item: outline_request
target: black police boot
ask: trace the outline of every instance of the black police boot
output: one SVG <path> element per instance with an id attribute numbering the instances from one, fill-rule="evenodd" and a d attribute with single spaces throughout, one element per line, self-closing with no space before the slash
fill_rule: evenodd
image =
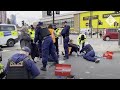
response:
<path id="1" fill-rule="evenodd" d="M 63 60 L 66 60 L 70 58 L 64 57 Z"/>
<path id="2" fill-rule="evenodd" d="M 49 67 L 49 68 L 55 66 L 55 65 L 60 63 L 57 62 L 52 63 Z"/>
<path id="3" fill-rule="evenodd" d="M 43 71 L 47 71 L 45 67 L 41 67 L 42 72 Z"/>

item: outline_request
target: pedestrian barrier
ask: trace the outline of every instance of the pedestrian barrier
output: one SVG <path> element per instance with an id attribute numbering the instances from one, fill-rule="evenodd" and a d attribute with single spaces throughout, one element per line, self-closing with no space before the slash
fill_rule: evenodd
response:
<path id="1" fill-rule="evenodd" d="M 58 76 L 70 76 L 71 74 L 71 65 L 67 64 L 56 64 L 55 69 L 55 75 Z"/>
<path id="2" fill-rule="evenodd" d="M 103 58 L 104 57 L 107 59 L 112 60 L 113 56 L 113 52 L 111 51 L 107 51 L 103 54 Z"/>

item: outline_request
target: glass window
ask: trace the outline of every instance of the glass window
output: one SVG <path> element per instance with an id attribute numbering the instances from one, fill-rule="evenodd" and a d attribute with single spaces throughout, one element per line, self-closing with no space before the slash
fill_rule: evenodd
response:
<path id="1" fill-rule="evenodd" d="M 15 27 L 13 26 L 0 26 L 0 31 L 11 31 L 15 30 Z"/>
<path id="2" fill-rule="evenodd" d="M 117 32 L 117 29 L 109 29 L 109 32 Z"/>

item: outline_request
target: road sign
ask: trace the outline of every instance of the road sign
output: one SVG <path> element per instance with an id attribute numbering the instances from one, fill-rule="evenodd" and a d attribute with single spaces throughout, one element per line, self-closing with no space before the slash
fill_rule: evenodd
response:
<path id="1" fill-rule="evenodd" d="M 116 20 L 110 15 L 106 20 L 106 21 L 110 26 L 114 24 L 115 21 L 116 23 Z"/>

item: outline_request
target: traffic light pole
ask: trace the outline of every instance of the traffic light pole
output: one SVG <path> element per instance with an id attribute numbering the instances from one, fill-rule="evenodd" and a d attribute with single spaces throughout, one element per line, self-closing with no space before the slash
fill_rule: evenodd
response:
<path id="1" fill-rule="evenodd" d="M 92 37 L 92 13 L 94 12 L 90 11 L 90 24 L 89 22 L 90 26 L 91 34 L 91 39 Z"/>
<path id="2" fill-rule="evenodd" d="M 119 42 L 118 40 L 118 45 L 120 48 L 120 30 L 118 30 L 118 36 Z M 120 27 L 120 18 L 119 20 L 119 29 Z"/>
<path id="3" fill-rule="evenodd" d="M 97 27 L 97 39 L 98 37 L 98 28 L 99 24 L 98 26 L 99 19 L 98 18 Z"/>
<path id="4" fill-rule="evenodd" d="M 54 14 L 54 10 L 53 13 L 53 25 L 54 23 L 54 17 L 55 19 Z"/>

